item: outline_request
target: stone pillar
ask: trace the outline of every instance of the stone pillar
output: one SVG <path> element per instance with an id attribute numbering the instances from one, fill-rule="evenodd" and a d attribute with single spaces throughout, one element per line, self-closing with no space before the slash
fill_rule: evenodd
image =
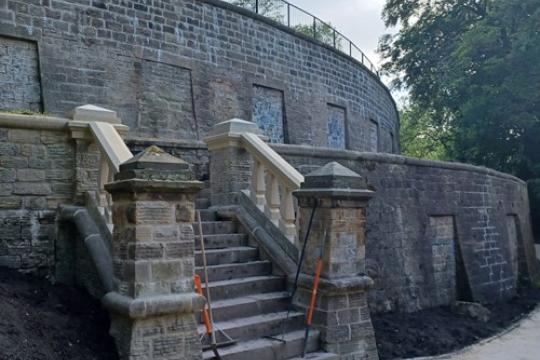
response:
<path id="1" fill-rule="evenodd" d="M 110 333 L 115 339 L 121 359 L 202 359 L 202 350 L 198 335 L 195 315 L 204 306 L 204 299 L 195 293 L 193 284 L 195 239 L 192 224 L 194 220 L 195 198 L 202 185 L 201 181 L 191 181 L 191 174 L 187 163 L 166 153 L 154 145 L 121 165 L 114 182 L 106 185 L 106 190 L 113 195 L 113 221 L 114 225 L 113 244 L 114 291 L 104 297 L 104 304 L 110 311 L 112 320 Z"/>
<path id="2" fill-rule="evenodd" d="M 313 206 L 316 202 L 317 207 L 306 251 L 306 255 L 295 302 L 297 306 L 307 309 L 309 302 L 317 260 L 322 254 L 324 262 L 319 288 L 313 327 L 320 330 L 324 350 L 338 354 L 344 359 L 379 359 L 367 301 L 367 291 L 373 284 L 372 279 L 365 275 L 365 213 L 367 204 L 373 193 L 367 189 L 364 179 L 354 172 L 337 163 L 333 162 L 306 176 L 300 190 L 294 193 L 299 203 L 299 235 L 302 243 L 306 232 Z"/>
<path id="3" fill-rule="evenodd" d="M 250 155 L 241 145 L 241 133 L 249 132 L 257 134 L 263 137 L 261 132 L 255 123 L 250 122 L 238 119 L 234 119 L 216 124 L 208 137 L 204 139 L 208 146 L 210 154 L 210 162 L 209 166 L 211 195 L 211 202 L 213 206 L 230 205 L 237 203 L 238 192 L 249 189 L 251 178 L 251 159 Z"/>

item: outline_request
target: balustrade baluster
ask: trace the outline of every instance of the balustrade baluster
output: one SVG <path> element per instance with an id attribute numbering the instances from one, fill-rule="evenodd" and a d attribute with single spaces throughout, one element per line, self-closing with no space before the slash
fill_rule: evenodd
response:
<path id="1" fill-rule="evenodd" d="M 100 157 L 99 183 L 98 197 L 99 205 L 102 206 L 108 206 L 108 201 L 107 197 L 108 193 L 105 191 L 104 187 L 109 181 L 111 176 L 113 175 L 110 169 L 108 161 L 106 155 L 102 153 Z"/>
<path id="2" fill-rule="evenodd" d="M 266 202 L 265 213 L 269 218 L 276 226 L 279 225 L 280 211 L 280 201 L 279 186 L 277 178 L 272 174 L 268 172 L 267 181 L 266 198 Z"/>
<path id="3" fill-rule="evenodd" d="M 285 235 L 292 243 L 296 243 L 297 234 L 295 216 L 295 202 L 293 194 L 293 190 L 283 187 L 281 203 L 280 210 L 280 220 L 279 225 L 280 229 Z"/>
<path id="4" fill-rule="evenodd" d="M 252 177 L 250 193 L 251 198 L 254 203 L 263 211 L 266 203 L 266 189 L 265 168 L 263 164 L 256 160 L 253 163 Z"/>

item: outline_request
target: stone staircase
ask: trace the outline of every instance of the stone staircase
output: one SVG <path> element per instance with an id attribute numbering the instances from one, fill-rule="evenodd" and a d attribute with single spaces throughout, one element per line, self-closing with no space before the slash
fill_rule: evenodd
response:
<path id="1" fill-rule="evenodd" d="M 219 348 L 220 356 L 225 360 L 281 360 L 299 358 L 303 350 L 305 315 L 292 310 L 287 320 L 287 311 L 289 296 L 286 290 L 286 278 L 261 253 L 258 248 L 241 229 L 237 221 L 230 219 L 219 218 L 217 212 L 210 209 L 209 190 L 205 188 L 199 196 L 196 205 L 201 214 L 203 232 L 207 258 L 209 282 L 211 293 L 215 327 L 226 332 L 237 343 L 231 346 Z M 335 354 L 319 352 L 319 332 L 312 330 L 309 337 L 307 359 L 339 359 Z M 194 224 L 196 239 L 196 271 L 204 282 L 198 224 Z M 285 330 L 284 342 L 264 338 L 268 336 L 281 337 L 283 326 Z M 211 350 L 206 350 L 203 359 L 213 359 L 214 355 Z M 198 333 L 203 334 L 205 329 L 201 322 Z M 227 339 L 218 334 L 217 341 L 222 342 Z"/>

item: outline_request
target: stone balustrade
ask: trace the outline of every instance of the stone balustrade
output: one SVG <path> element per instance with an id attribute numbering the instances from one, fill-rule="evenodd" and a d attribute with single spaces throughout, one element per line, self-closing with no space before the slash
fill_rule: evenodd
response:
<path id="1" fill-rule="evenodd" d="M 84 105 L 74 109 L 72 113 L 72 120 L 68 122 L 68 127 L 71 132 L 71 137 L 76 140 L 78 148 L 84 147 L 86 149 L 96 147 L 99 156 L 99 160 L 97 192 L 97 197 L 100 206 L 110 210 L 111 204 L 110 195 L 105 191 L 104 186 L 113 180 L 114 175 L 118 173 L 120 164 L 133 157 L 133 155 L 120 136 L 128 132 L 128 127 L 121 124 L 121 120 L 117 116 L 116 112 L 92 105 Z"/>
<path id="2" fill-rule="evenodd" d="M 255 123 L 237 119 L 233 119 L 215 125 L 211 135 L 205 139 L 208 145 L 211 156 L 210 167 L 212 195 L 212 204 L 216 206 L 229 205 L 236 202 L 239 191 L 247 191 L 254 204 L 275 224 L 292 243 L 297 244 L 296 212 L 297 207 L 293 192 L 298 189 L 304 180 L 303 176 L 269 146 Z"/>

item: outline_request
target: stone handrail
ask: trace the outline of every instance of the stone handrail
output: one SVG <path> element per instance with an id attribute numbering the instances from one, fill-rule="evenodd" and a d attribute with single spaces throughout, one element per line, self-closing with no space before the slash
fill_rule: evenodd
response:
<path id="1" fill-rule="evenodd" d="M 297 237 L 296 220 L 296 212 L 295 199 L 292 194 L 295 190 L 299 189 L 304 177 L 258 136 L 253 133 L 241 133 L 241 142 L 246 150 L 251 154 L 253 158 L 251 183 L 250 188 L 250 196 L 252 200 L 280 229 L 289 240 L 294 243 Z"/>
<path id="2" fill-rule="evenodd" d="M 120 119 L 116 116 L 116 112 L 91 105 L 78 107 L 73 111 L 72 118 L 73 120 L 68 123 L 73 138 L 86 140 L 97 143 L 100 153 L 100 161 L 98 183 L 98 193 L 99 205 L 109 210 L 111 204 L 109 194 L 105 191 L 104 186 L 113 180 L 114 175 L 118 173 L 120 164 L 132 158 L 133 155 L 123 140 L 120 134 L 127 132 L 128 128 L 121 124 Z"/>
<path id="3" fill-rule="evenodd" d="M 223 151 L 228 148 L 240 148 L 249 154 L 251 165 L 251 177 L 249 181 L 249 195 L 254 204 L 270 219 L 294 245 L 297 241 L 296 210 L 295 198 L 292 193 L 299 188 L 304 179 L 302 175 L 264 141 L 260 131 L 256 124 L 238 119 L 234 119 L 216 125 L 209 137 L 205 139 L 211 151 Z"/>

